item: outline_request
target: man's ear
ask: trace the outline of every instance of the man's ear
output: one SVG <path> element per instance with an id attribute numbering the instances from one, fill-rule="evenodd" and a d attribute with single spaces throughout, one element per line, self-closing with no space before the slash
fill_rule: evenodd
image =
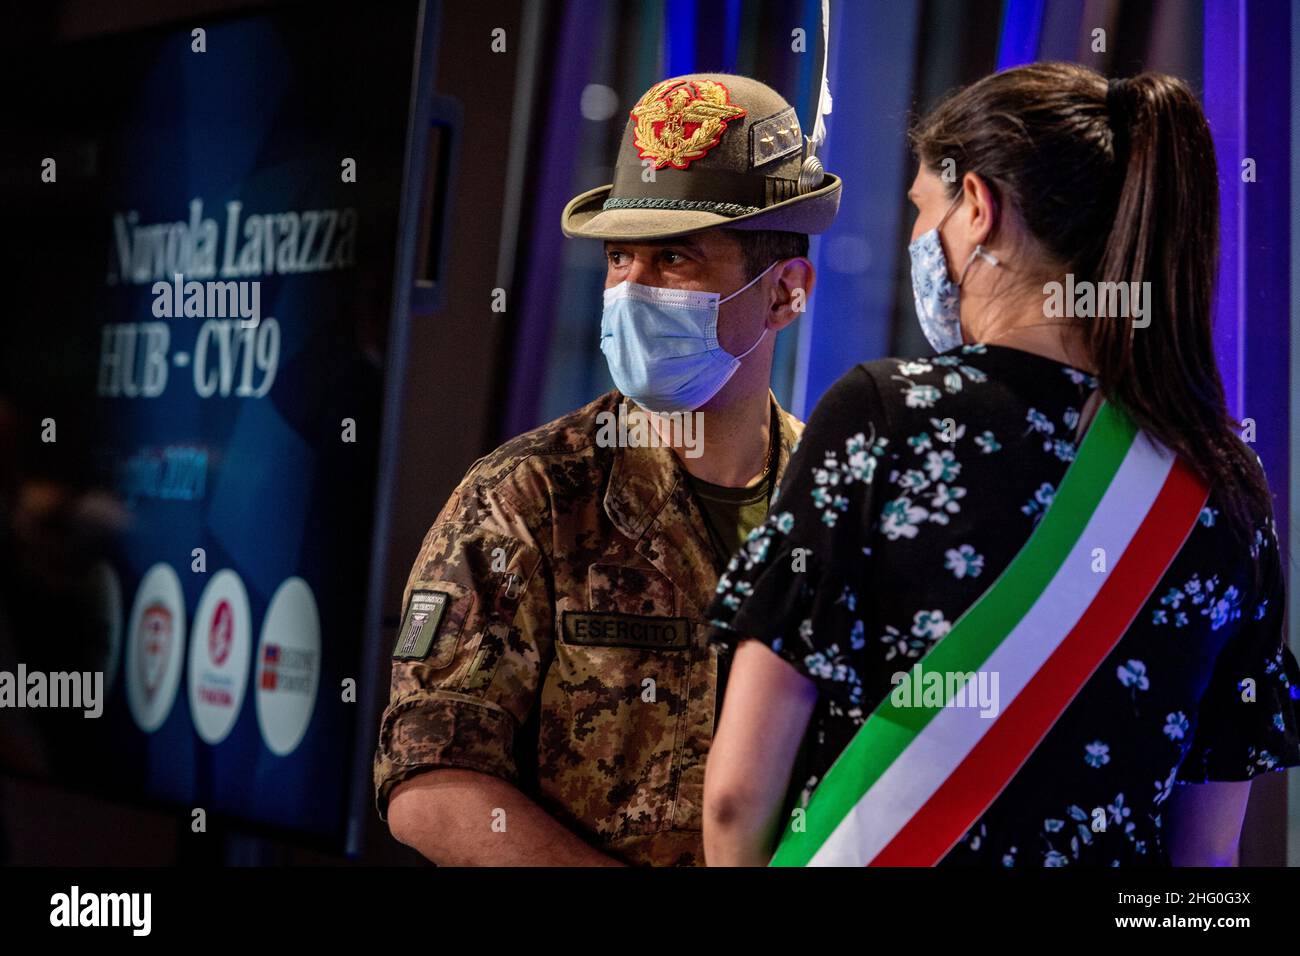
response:
<path id="1" fill-rule="evenodd" d="M 968 224 L 968 236 L 972 245 L 987 245 L 995 233 L 998 225 L 1000 211 L 996 197 L 984 178 L 972 172 L 967 172 L 963 178 L 963 189 L 966 195 L 963 205 Z M 961 207 L 957 214 L 961 214 Z"/>
<path id="2" fill-rule="evenodd" d="M 796 257 L 780 261 L 773 269 L 772 296 L 767 325 L 775 331 L 779 331 L 792 323 L 807 310 L 815 279 L 815 269 L 810 260 L 804 257 Z"/>

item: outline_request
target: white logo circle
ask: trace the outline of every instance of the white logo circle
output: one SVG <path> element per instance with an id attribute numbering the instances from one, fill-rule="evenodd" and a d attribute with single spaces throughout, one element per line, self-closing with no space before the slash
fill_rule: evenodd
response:
<path id="1" fill-rule="evenodd" d="M 185 643 L 185 612 L 183 592 L 176 572 L 169 565 L 160 562 L 149 568 L 140 582 L 133 604 L 127 635 L 125 680 L 129 707 L 136 724 L 146 733 L 152 733 L 164 723 L 170 712 L 178 689 Z"/>
<path id="2" fill-rule="evenodd" d="M 302 740 L 313 714 L 320 674 L 320 624 L 316 602 L 309 586 L 301 577 L 291 577 L 282 583 L 272 598 L 262 628 L 257 655 L 255 706 L 260 730 L 267 747 L 279 757 L 292 752 Z"/>
<path id="3" fill-rule="evenodd" d="M 247 594 L 240 578 L 234 571 L 228 569 L 218 572 L 203 590 L 191 629 L 189 657 L 189 703 L 195 728 L 201 738 L 209 744 L 218 744 L 229 734 L 237 719 L 247 687 L 251 646 L 251 616 Z"/>

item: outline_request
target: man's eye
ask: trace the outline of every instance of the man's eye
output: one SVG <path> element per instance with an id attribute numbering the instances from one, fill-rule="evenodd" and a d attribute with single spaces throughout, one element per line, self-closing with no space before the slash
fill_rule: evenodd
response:
<path id="1" fill-rule="evenodd" d="M 678 252 L 671 250 L 665 250 L 662 255 L 662 257 L 667 265 L 674 265 L 684 261 L 684 257 Z"/>

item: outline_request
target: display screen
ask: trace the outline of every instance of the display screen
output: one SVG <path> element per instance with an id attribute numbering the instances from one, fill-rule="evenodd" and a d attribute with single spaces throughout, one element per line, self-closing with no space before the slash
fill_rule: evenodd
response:
<path id="1" fill-rule="evenodd" d="M 76 585 L 54 590 L 38 560 L 20 557 L 13 570 L 5 666 L 34 673 L 103 673 L 100 717 L 36 705 L 22 713 L 7 750 L 18 769 L 132 800 L 201 809 L 208 814 L 296 831 L 336 845 L 345 828 L 354 740 L 378 454 L 383 377 L 415 35 L 415 3 L 397 3 L 350 13 L 315 4 L 66 46 L 32 78 L 43 92 L 20 120 L 20 139 L 43 189 L 26 188 L 18 209 L 25 247 L 18 308 L 4 339 L 6 391 L 20 403 L 13 414 L 44 432 L 22 448 L 14 494 L 52 486 L 97 529 L 58 559 Z"/>

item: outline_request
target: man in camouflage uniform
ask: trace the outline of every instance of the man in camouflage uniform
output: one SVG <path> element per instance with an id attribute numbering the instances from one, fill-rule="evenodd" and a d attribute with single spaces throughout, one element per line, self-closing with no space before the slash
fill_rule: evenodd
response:
<path id="1" fill-rule="evenodd" d="M 799 313 L 813 282 L 806 235 L 827 229 L 839 204 L 840 182 L 812 156 L 793 109 L 773 90 L 743 76 L 700 74 L 664 80 L 640 99 L 625 130 L 613 182 L 571 200 L 561 219 L 565 235 L 604 239 L 609 265 L 606 290 L 628 282 L 643 295 L 674 289 L 725 294 L 751 283 L 716 309 L 713 359 L 727 366 L 719 389 L 697 406 L 704 428 L 703 453 L 694 458 L 684 445 L 602 440 L 602 430 L 621 413 L 632 421 L 654 403 L 614 390 L 577 411 L 514 439 L 475 463 L 434 521 L 409 576 L 393 658 L 390 702 L 383 716 L 374 768 L 377 808 L 395 836 L 440 864 L 702 865 L 701 818 L 705 763 L 719 706 L 725 666 L 708 642 L 704 614 L 722 568 L 749 528 L 760 522 L 802 426 L 778 406 L 768 387 L 774 335 Z M 630 366 L 607 348 L 616 385 Z M 625 319 L 647 322 L 658 313 L 632 310 Z M 667 338 L 650 336 L 645 349 L 661 352 Z"/>

